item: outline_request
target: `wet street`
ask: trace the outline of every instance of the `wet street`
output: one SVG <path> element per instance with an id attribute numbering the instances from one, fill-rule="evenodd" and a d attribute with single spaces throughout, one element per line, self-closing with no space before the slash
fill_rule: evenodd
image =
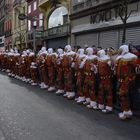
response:
<path id="1" fill-rule="evenodd" d="M 9 77 L 4 73 L 0 72 L 0 140 L 140 140 L 140 119 L 134 118 L 130 121 L 124 122 L 118 120 L 116 111 L 113 115 L 106 115 L 101 113 L 101 112 L 89 110 L 82 106 L 78 105 L 73 101 L 69 101 L 60 96 L 57 96 L 53 93 L 49 93 L 45 90 L 42 90 L 38 87 L 34 87 L 18 80 Z"/>

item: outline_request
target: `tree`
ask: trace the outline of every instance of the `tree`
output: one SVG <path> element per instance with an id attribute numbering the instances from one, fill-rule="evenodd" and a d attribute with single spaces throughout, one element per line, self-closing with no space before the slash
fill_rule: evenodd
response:
<path id="1" fill-rule="evenodd" d="M 122 44 L 126 43 L 126 30 L 127 22 L 129 18 L 133 12 L 137 12 L 138 8 L 138 6 L 137 4 L 137 9 L 133 10 L 130 10 L 129 12 L 128 8 L 129 4 L 134 0 L 121 0 L 120 3 L 119 7 L 119 11 L 118 12 L 121 19 L 123 23 L 123 33 L 122 40 Z"/>
<path id="2" fill-rule="evenodd" d="M 17 37 L 15 40 L 15 44 L 17 40 L 18 37 L 19 43 L 19 48 L 22 49 L 23 49 L 24 46 L 22 45 L 27 42 L 25 42 L 25 41 L 27 30 L 23 30 L 21 29 L 21 25 L 19 26 L 20 30 L 16 31 L 16 35 Z"/>

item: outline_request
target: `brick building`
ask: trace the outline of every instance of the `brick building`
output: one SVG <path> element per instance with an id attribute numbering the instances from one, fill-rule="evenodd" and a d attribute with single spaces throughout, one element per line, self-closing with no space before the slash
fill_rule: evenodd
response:
<path id="1" fill-rule="evenodd" d="M 5 7 L 5 18 L 4 25 L 5 39 L 5 45 L 6 49 L 8 49 L 12 47 L 12 15 L 13 5 L 13 1 L 11 0 L 6 0 Z"/>
<path id="2" fill-rule="evenodd" d="M 64 48 L 65 46 L 66 45 L 71 43 L 70 40 L 70 23 L 69 19 L 70 9 L 70 4 L 71 0 L 40 0 L 39 2 L 39 6 L 42 11 L 44 14 L 44 33 L 43 31 L 44 37 L 44 46 L 45 44 L 47 48 L 55 48 L 53 49 L 60 47 Z"/>
<path id="3" fill-rule="evenodd" d="M 44 24 L 43 26 L 44 20 L 43 13 L 40 12 L 42 11 L 40 11 L 38 6 L 39 4 L 39 0 L 26 0 L 27 2 L 27 18 L 28 16 L 27 25 L 27 31 L 28 29 L 27 38 L 28 47 L 32 49 L 33 49 L 33 32 L 34 28 L 33 30 L 34 27 L 36 31 L 36 45 L 37 49 L 41 49 L 40 48 L 42 44 L 42 32 L 44 28 Z"/>
<path id="4" fill-rule="evenodd" d="M 12 43 L 13 47 L 16 47 L 20 49 L 23 49 L 27 47 L 27 40 L 26 36 L 27 32 L 27 27 L 26 20 L 22 20 L 21 22 L 18 17 L 20 13 L 21 15 L 21 13 L 26 15 L 27 13 L 27 2 L 24 0 L 13 0 L 13 4 L 12 17 Z"/>
<path id="5" fill-rule="evenodd" d="M 4 0 L 0 0 L 0 50 L 3 49 L 4 49 L 5 37 L 4 29 L 5 17 L 5 5 L 6 1 Z"/>

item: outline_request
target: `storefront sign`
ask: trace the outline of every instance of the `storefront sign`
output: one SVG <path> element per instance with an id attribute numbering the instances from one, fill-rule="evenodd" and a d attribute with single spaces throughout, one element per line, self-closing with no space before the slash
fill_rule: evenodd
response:
<path id="1" fill-rule="evenodd" d="M 90 24 L 98 23 L 101 22 L 108 21 L 112 19 L 112 10 L 111 9 L 109 10 L 102 11 L 98 13 L 96 13 L 90 16 Z"/>
<path id="2" fill-rule="evenodd" d="M 95 24 L 96 23 L 109 21 L 113 19 L 115 19 L 119 17 L 119 12 L 120 8 L 118 7 L 114 7 L 116 8 L 109 9 L 102 11 L 100 11 L 91 15 L 90 16 L 90 24 Z M 138 3 L 136 3 L 128 7 L 130 11 L 129 10 L 128 16 L 130 12 L 137 12 L 138 10 Z"/>

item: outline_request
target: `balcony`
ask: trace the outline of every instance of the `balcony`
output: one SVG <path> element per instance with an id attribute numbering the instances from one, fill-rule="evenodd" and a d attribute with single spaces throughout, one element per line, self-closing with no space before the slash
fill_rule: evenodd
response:
<path id="1" fill-rule="evenodd" d="M 44 31 L 44 38 L 51 39 L 49 38 L 54 38 L 62 36 L 66 36 L 70 34 L 70 25 L 68 24 L 64 24 L 66 25 L 63 25 L 52 28 L 49 29 Z"/>
<path id="2" fill-rule="evenodd" d="M 58 26 L 47 30 L 43 31 L 39 29 L 36 30 L 36 39 L 44 39 L 42 38 L 46 39 L 49 39 L 59 37 L 66 36 L 70 34 L 70 25 L 69 24 L 65 24 L 65 25 Z M 33 31 L 29 31 L 27 32 L 28 36 L 28 40 L 33 41 Z"/>
<path id="3" fill-rule="evenodd" d="M 89 8 L 97 6 L 111 1 L 113 0 L 83 0 L 80 2 L 74 3 L 72 7 L 72 13 L 76 13 L 86 9 L 90 9 Z"/>

